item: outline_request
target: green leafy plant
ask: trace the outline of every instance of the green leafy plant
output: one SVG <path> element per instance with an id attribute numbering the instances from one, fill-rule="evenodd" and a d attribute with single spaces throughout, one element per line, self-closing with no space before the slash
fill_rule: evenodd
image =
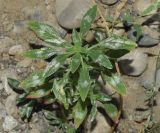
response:
<path id="1" fill-rule="evenodd" d="M 12 87 L 16 91 L 20 94 L 17 100 L 19 107 L 19 112 L 23 119 L 27 119 L 30 118 L 33 111 L 37 109 L 39 104 L 44 105 L 43 111 L 45 116 L 49 121 L 51 125 L 56 125 L 65 132 L 70 133 L 78 131 L 83 124 L 85 119 L 89 117 L 92 122 L 95 118 L 99 107 L 103 109 L 107 113 L 111 120 L 115 120 L 118 114 L 118 108 L 112 101 L 112 96 L 102 91 L 102 88 L 98 81 L 98 77 L 102 78 L 104 87 L 106 85 L 122 96 L 126 96 L 126 89 L 124 84 L 121 79 L 119 74 L 116 74 L 113 64 L 116 60 L 115 56 L 117 56 L 119 50 L 123 50 L 130 51 L 136 47 L 136 43 L 133 42 L 124 37 L 120 37 L 114 35 L 104 39 L 97 39 L 97 44 L 89 44 L 85 41 L 85 37 L 87 33 L 90 29 L 92 25 L 96 18 L 97 6 L 95 5 L 85 14 L 82 20 L 80 28 L 80 33 L 73 29 L 72 36 L 72 42 L 68 42 L 60 37 L 57 31 L 52 27 L 48 25 L 41 23 L 33 21 L 29 22 L 28 27 L 36 33 L 39 38 L 43 40 L 46 44 L 44 48 L 31 50 L 24 53 L 24 56 L 33 59 L 46 59 L 51 58 L 51 60 L 43 71 L 35 72 L 30 75 L 25 79 L 21 82 L 10 78 L 8 79 L 9 83 Z M 44 109 L 46 105 L 54 105 L 57 107 L 50 110 Z M 110 54 L 113 52 L 115 54 Z"/>

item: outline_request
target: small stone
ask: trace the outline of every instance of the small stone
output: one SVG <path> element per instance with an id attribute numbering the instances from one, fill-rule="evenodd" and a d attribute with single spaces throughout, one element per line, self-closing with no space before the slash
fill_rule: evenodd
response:
<path id="1" fill-rule="evenodd" d="M 16 96 L 18 95 L 14 94 L 11 94 L 13 95 L 8 96 L 5 103 L 5 107 L 8 115 L 10 115 L 16 117 L 18 113 L 18 110 L 16 106 Z"/>
<path id="2" fill-rule="evenodd" d="M 134 5 L 134 9 L 139 13 L 137 14 L 140 14 L 153 3 L 152 1 L 154 0 L 137 0 Z M 150 13 L 154 13 L 157 11 L 155 10 L 154 10 Z"/>
<path id="3" fill-rule="evenodd" d="M 22 54 L 25 50 L 22 46 L 23 45 L 14 45 L 16 46 L 12 46 L 9 50 L 9 55 L 15 56 L 16 55 Z"/>
<path id="4" fill-rule="evenodd" d="M 148 35 L 143 35 L 138 42 L 138 46 L 147 47 L 149 47 L 157 45 L 159 42 L 159 40 L 153 38 Z"/>
<path id="5" fill-rule="evenodd" d="M 12 39 L 8 37 L 5 37 L 1 39 L 0 37 L 0 54 L 3 53 L 8 53 L 9 48 L 15 44 L 14 40 L 12 40 Z"/>
<path id="6" fill-rule="evenodd" d="M 6 116 L 4 120 L 4 122 L 2 126 L 3 126 L 4 131 L 10 131 L 14 129 L 18 124 L 17 120 L 15 119 L 11 116 Z"/>
<path id="7" fill-rule="evenodd" d="M 122 23 L 118 23 L 120 24 L 117 24 L 113 30 L 113 34 L 120 36 L 122 36 L 125 32 L 124 28 Z"/>
<path id="8" fill-rule="evenodd" d="M 112 5 L 118 2 L 118 0 L 101 0 L 102 3 L 108 5 Z"/>
<path id="9" fill-rule="evenodd" d="M 91 42 L 94 40 L 94 32 L 93 31 L 89 31 L 86 36 L 85 40 L 90 43 Z"/>
<path id="10" fill-rule="evenodd" d="M 56 10 L 56 14 L 59 24 L 63 27 L 67 29 L 70 29 L 79 28 L 80 26 L 81 21 L 85 13 L 89 10 L 92 3 L 92 1 L 90 0 L 65 0 L 65 4 L 64 5 L 64 0 L 56 0 L 56 7 L 55 5 Z"/>
<path id="11" fill-rule="evenodd" d="M 28 67 L 32 64 L 32 60 L 27 58 L 23 60 L 19 62 L 18 62 L 17 66 L 19 67 L 23 67 L 24 68 Z"/>
<path id="12" fill-rule="evenodd" d="M 132 76 L 138 76 L 142 74 L 145 70 L 147 66 L 147 63 L 148 55 L 141 52 L 137 50 L 135 50 L 125 55 L 118 59 L 118 62 L 121 70 L 124 74 Z"/>

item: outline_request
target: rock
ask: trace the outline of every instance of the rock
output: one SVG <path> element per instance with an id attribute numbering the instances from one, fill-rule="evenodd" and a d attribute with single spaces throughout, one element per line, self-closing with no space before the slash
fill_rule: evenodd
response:
<path id="1" fill-rule="evenodd" d="M 18 95 L 14 94 L 11 94 L 13 95 L 8 96 L 5 103 L 5 107 L 8 115 L 15 117 L 17 117 L 18 111 L 17 107 L 16 106 L 16 96 Z"/>
<path id="2" fill-rule="evenodd" d="M 12 90 L 12 89 L 8 84 L 7 78 L 9 77 L 12 78 L 17 79 L 16 72 L 13 70 L 10 69 L 6 70 L 0 71 L 0 79 L 2 82 L 5 92 L 9 95 L 16 93 Z"/>
<path id="3" fill-rule="evenodd" d="M 159 42 L 159 40 L 153 38 L 148 35 L 143 35 L 138 42 L 138 46 L 147 47 L 149 47 L 157 45 Z"/>
<path id="4" fill-rule="evenodd" d="M 125 32 L 124 28 L 122 23 L 118 23 L 120 24 L 117 24 L 113 30 L 113 34 L 120 36 L 122 36 Z"/>
<path id="5" fill-rule="evenodd" d="M 112 5 L 116 3 L 117 2 L 119 1 L 117 0 L 101 0 L 102 3 L 108 5 Z"/>
<path id="6" fill-rule="evenodd" d="M 94 32 L 93 31 L 89 31 L 86 36 L 85 40 L 90 43 L 91 42 L 94 40 Z"/>
<path id="7" fill-rule="evenodd" d="M 125 55 L 118 59 L 118 62 L 121 70 L 124 74 L 132 76 L 138 76 L 142 74 L 145 70 L 147 66 L 147 63 L 148 55 L 141 52 L 137 49 L 138 50 L 135 50 Z"/>
<path id="8" fill-rule="evenodd" d="M 111 132 L 111 127 L 106 120 L 104 116 L 103 114 L 102 116 L 102 114 L 98 112 L 97 115 L 96 120 L 92 122 L 92 124 L 89 123 L 91 122 L 87 122 L 87 125 L 85 126 L 87 126 L 85 130 L 86 130 L 85 133 L 107 133 Z"/>
<path id="9" fill-rule="evenodd" d="M 137 34 L 135 30 L 133 28 L 129 31 L 128 32 L 128 38 L 136 42 L 138 42 L 138 46 L 147 47 L 149 47 L 157 45 L 159 42 L 159 40 L 155 38 L 158 38 L 158 34 L 157 36 L 158 33 L 153 31 L 151 33 L 151 29 L 149 33 L 149 31 L 148 27 L 147 30 L 144 31 L 147 33 L 143 33 L 139 39 L 137 39 L 136 34 Z M 156 37 L 153 38 L 152 36 L 154 35 Z M 150 34 L 154 34 L 152 35 Z"/>
<path id="10" fill-rule="evenodd" d="M 17 67 L 24 67 L 24 68 L 28 67 L 32 64 L 32 60 L 27 58 L 17 63 Z"/>
<path id="11" fill-rule="evenodd" d="M 160 37 L 160 33 L 155 30 L 152 29 L 147 26 L 143 26 L 142 29 L 144 33 L 144 34 L 148 35 L 153 38 L 158 40 Z"/>
<path id="12" fill-rule="evenodd" d="M 137 0 L 134 5 L 134 9 L 138 12 L 139 15 L 141 13 L 153 3 L 153 0 Z M 156 11 L 155 10 L 150 13 L 155 13 Z M 155 1 L 156 0 L 154 0 L 154 1 Z"/>
<path id="13" fill-rule="evenodd" d="M 84 15 L 90 8 L 92 1 L 90 0 L 66 0 L 64 5 L 64 0 L 56 0 L 56 7 L 55 5 L 56 10 L 56 14 L 59 24 L 63 27 L 68 29 L 72 29 L 80 27 L 80 25 L 82 18 Z"/>
<path id="14" fill-rule="evenodd" d="M 11 116 L 6 116 L 4 120 L 4 122 L 2 126 L 3 126 L 4 131 L 10 131 L 15 128 L 18 124 L 17 120 L 15 119 Z"/>
<path id="15" fill-rule="evenodd" d="M 15 44 L 14 40 L 12 40 L 12 39 L 8 37 L 5 37 L 1 38 L 0 36 L 0 54 L 3 53 L 8 53 L 9 48 Z"/>
<path id="16" fill-rule="evenodd" d="M 14 45 L 16 46 L 12 46 L 9 50 L 9 55 L 15 56 L 16 55 L 22 54 L 25 50 L 22 45 Z"/>

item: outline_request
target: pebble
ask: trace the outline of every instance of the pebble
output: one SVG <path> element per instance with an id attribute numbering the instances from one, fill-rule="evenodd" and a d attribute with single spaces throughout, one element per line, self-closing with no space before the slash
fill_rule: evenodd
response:
<path id="1" fill-rule="evenodd" d="M 65 4 L 64 5 L 64 0 L 56 0 L 56 7 L 55 5 L 56 10 L 56 14 L 59 24 L 63 27 L 67 29 L 70 29 L 79 28 L 80 26 L 81 21 L 84 15 L 90 8 L 92 1 L 90 0 L 65 0 Z"/>
<path id="2" fill-rule="evenodd" d="M 132 76 L 138 76 L 142 74 L 145 70 L 147 66 L 148 55 L 143 53 L 136 49 L 136 50 L 133 51 L 125 55 L 118 59 L 118 62 L 121 70 L 124 74 Z"/>
<path id="3" fill-rule="evenodd" d="M 16 45 L 12 46 L 9 50 L 9 55 L 15 56 L 16 55 L 22 54 L 25 50 L 22 45 Z"/>
<path id="4" fill-rule="evenodd" d="M 18 111 L 16 104 L 16 99 L 17 95 L 15 94 L 11 94 L 13 95 L 8 96 L 5 102 L 5 107 L 8 115 L 10 115 L 14 117 L 17 117 Z"/>
<path id="5" fill-rule="evenodd" d="M 137 0 L 134 5 L 134 9 L 139 13 L 137 14 L 140 14 L 153 3 L 152 1 L 154 0 Z M 150 13 L 154 13 L 157 11 L 155 10 L 154 10 Z"/>
<path id="6" fill-rule="evenodd" d="M 3 53 L 8 53 L 9 48 L 15 44 L 14 40 L 8 37 L 3 37 L 1 38 L 0 36 L 0 54 Z"/>
<path id="7" fill-rule="evenodd" d="M 151 32 L 151 29 L 149 33 L 149 29 L 148 31 L 147 29 L 148 33 L 147 32 L 143 34 L 142 35 L 139 39 L 138 41 L 136 37 L 136 31 L 134 29 L 130 29 L 132 30 L 128 31 L 128 38 L 132 40 L 133 41 L 138 42 L 138 46 L 147 47 L 149 47 L 157 45 L 159 42 L 159 41 L 160 40 L 156 39 L 157 37 L 158 39 L 158 33 L 153 31 Z M 152 37 L 150 36 L 153 36 L 154 34 L 155 38 Z M 150 34 L 153 32 L 154 32 L 153 35 Z"/>
<path id="8" fill-rule="evenodd" d="M 6 116 L 4 120 L 4 122 L 2 126 L 3 126 L 4 131 L 10 131 L 14 129 L 18 124 L 17 120 L 15 119 L 11 116 Z"/>
<path id="9" fill-rule="evenodd" d="M 118 0 L 101 0 L 102 3 L 108 5 L 112 5 L 118 2 Z"/>
<path id="10" fill-rule="evenodd" d="M 17 67 L 21 67 L 25 68 L 29 67 L 32 63 L 32 60 L 28 58 L 24 58 L 26 59 L 20 61 L 20 62 L 17 63 Z"/>
<path id="11" fill-rule="evenodd" d="M 138 42 L 138 46 L 147 47 L 149 47 L 157 45 L 159 42 L 159 40 L 153 38 L 148 35 L 143 35 L 142 37 Z"/>

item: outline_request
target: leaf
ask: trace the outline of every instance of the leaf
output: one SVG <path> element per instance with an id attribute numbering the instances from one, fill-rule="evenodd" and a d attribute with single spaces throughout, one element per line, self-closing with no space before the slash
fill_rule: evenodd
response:
<path id="1" fill-rule="evenodd" d="M 136 32 L 136 36 L 137 40 L 139 39 L 142 34 L 142 30 L 141 25 L 137 24 L 134 24 L 133 27 Z"/>
<path id="2" fill-rule="evenodd" d="M 14 91 L 19 92 L 23 90 L 24 89 L 20 88 L 19 87 L 20 82 L 15 79 L 9 78 L 7 78 L 8 83 L 9 85 Z"/>
<path id="3" fill-rule="evenodd" d="M 81 125 L 85 118 L 87 114 L 87 106 L 85 105 L 88 105 L 80 100 L 78 100 L 78 101 L 74 107 L 73 106 L 73 111 L 74 125 L 76 129 Z"/>
<path id="4" fill-rule="evenodd" d="M 62 54 L 64 55 L 59 55 L 52 60 L 47 66 L 44 72 L 44 77 L 46 78 L 50 76 L 56 72 L 65 62 L 68 56 L 69 55 L 66 55 Z"/>
<path id="5" fill-rule="evenodd" d="M 118 114 L 118 110 L 116 106 L 114 104 L 110 103 L 104 103 L 106 104 L 102 104 L 101 106 L 106 112 L 110 117 L 112 120 L 116 120 L 116 118 Z"/>
<path id="6" fill-rule="evenodd" d="M 77 53 L 78 54 L 75 54 L 72 58 L 71 65 L 70 63 L 70 68 L 72 73 L 75 73 L 79 66 L 80 66 L 81 60 L 81 55 Z"/>
<path id="7" fill-rule="evenodd" d="M 34 87 L 35 87 L 39 86 L 43 84 L 45 80 L 43 76 L 43 72 L 35 72 L 33 73 L 20 83 L 19 87 L 23 88 L 26 92 L 28 92 Z"/>
<path id="8" fill-rule="evenodd" d="M 97 100 L 103 102 L 111 101 L 113 99 L 111 97 L 106 94 L 102 92 L 96 92 L 96 94 L 93 94 L 91 95 L 92 99 Z"/>
<path id="9" fill-rule="evenodd" d="M 90 115 L 90 119 L 92 123 L 95 119 L 97 114 L 97 106 L 95 105 L 93 105 L 91 109 Z"/>
<path id="10" fill-rule="evenodd" d="M 97 50 L 92 50 L 88 52 L 88 54 L 94 62 L 99 63 L 101 67 L 102 66 L 103 66 L 109 69 L 112 69 L 113 67 L 110 61 L 107 56 L 102 53 L 101 51 Z"/>
<path id="11" fill-rule="evenodd" d="M 94 35 L 96 40 L 99 42 L 106 38 L 106 34 L 104 32 L 96 31 Z"/>
<path id="12" fill-rule="evenodd" d="M 124 37 L 117 36 L 113 36 L 111 37 L 106 39 L 100 42 L 99 45 L 100 47 L 116 50 L 123 49 L 127 50 L 131 51 L 129 50 L 136 49 L 134 48 L 138 45 L 136 43 Z"/>
<path id="13" fill-rule="evenodd" d="M 150 14 L 151 12 L 160 8 L 160 0 L 158 0 L 152 4 L 141 13 L 141 16 L 145 16 Z"/>
<path id="14" fill-rule="evenodd" d="M 78 88 L 80 95 L 80 96 L 83 102 L 84 100 L 85 102 L 85 98 L 86 99 L 91 86 L 91 80 L 89 74 L 89 70 L 85 65 L 80 71 L 79 75 L 80 73 L 80 75 L 78 83 Z"/>
<path id="15" fill-rule="evenodd" d="M 75 30 L 73 30 L 72 35 L 72 39 L 74 44 L 78 46 L 81 46 L 82 44 L 81 38 L 80 37 L 77 31 Z"/>
<path id="16" fill-rule="evenodd" d="M 94 6 L 89 10 L 87 12 L 82 19 L 80 29 L 81 37 L 83 37 L 88 31 L 91 27 L 91 25 L 94 21 L 96 17 L 97 7 L 96 5 Z"/>
<path id="17" fill-rule="evenodd" d="M 28 24 L 28 27 L 36 33 L 38 37 L 39 37 L 46 42 L 49 43 L 56 45 L 60 45 L 66 41 L 62 39 L 56 30 L 52 27 L 48 25 L 38 22 L 34 21 L 30 21 Z"/>
<path id="18" fill-rule="evenodd" d="M 68 74 L 67 74 L 65 75 L 64 75 L 63 79 L 59 80 L 60 81 L 54 80 L 54 81 L 52 90 L 55 96 L 55 98 L 59 100 L 59 102 L 63 103 L 66 110 L 67 108 L 68 110 L 69 104 L 67 100 L 66 95 L 64 88 L 65 86 L 68 82 Z"/>
<path id="19" fill-rule="evenodd" d="M 116 74 L 112 75 L 110 78 L 110 76 L 106 76 L 104 77 L 106 81 L 106 83 L 112 87 L 116 92 L 123 96 L 127 95 L 126 94 L 126 90 L 125 86 L 120 77 L 118 74 Z"/>
<path id="20" fill-rule="evenodd" d="M 124 21 L 128 23 L 132 23 L 133 21 L 133 19 L 129 12 L 128 11 L 124 13 L 123 20 Z"/>
<path id="21" fill-rule="evenodd" d="M 29 95 L 25 98 L 32 99 L 36 99 L 44 97 L 50 94 L 50 87 L 49 89 L 47 88 L 41 89 L 43 88 L 36 90 L 35 90 L 29 93 Z"/>
<path id="22" fill-rule="evenodd" d="M 19 113 L 20 115 L 23 119 L 28 118 L 26 119 L 30 118 L 30 117 L 32 113 L 35 102 L 36 101 L 31 100 L 33 101 L 31 101 L 24 106 L 23 106 L 19 108 Z"/>
<path id="23" fill-rule="evenodd" d="M 24 56 L 32 59 L 47 59 L 54 55 L 58 53 L 58 51 L 50 48 L 40 48 L 42 49 L 38 49 L 30 50 L 28 51 L 23 54 Z"/>

